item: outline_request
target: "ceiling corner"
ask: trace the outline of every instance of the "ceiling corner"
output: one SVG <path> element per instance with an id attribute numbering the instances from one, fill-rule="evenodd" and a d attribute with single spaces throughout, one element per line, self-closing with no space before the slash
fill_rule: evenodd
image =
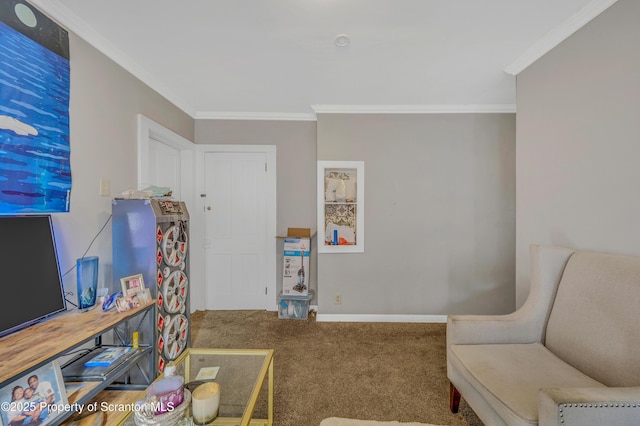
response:
<path id="1" fill-rule="evenodd" d="M 533 45 L 511 64 L 505 68 L 505 72 L 511 75 L 517 75 L 562 42 L 618 1 L 619 0 L 593 0 L 576 13 L 563 22 L 560 26 L 549 32 L 546 36 L 539 40 Z"/>

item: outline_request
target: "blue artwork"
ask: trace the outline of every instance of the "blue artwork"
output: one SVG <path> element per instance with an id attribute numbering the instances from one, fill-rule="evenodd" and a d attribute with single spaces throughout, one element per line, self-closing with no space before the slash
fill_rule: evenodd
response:
<path id="1" fill-rule="evenodd" d="M 3 0 L 0 6 L 0 214 L 55 212 L 68 212 L 71 188 L 70 146 L 69 139 L 69 98 L 70 74 L 68 33 L 28 3 L 17 0 Z"/>

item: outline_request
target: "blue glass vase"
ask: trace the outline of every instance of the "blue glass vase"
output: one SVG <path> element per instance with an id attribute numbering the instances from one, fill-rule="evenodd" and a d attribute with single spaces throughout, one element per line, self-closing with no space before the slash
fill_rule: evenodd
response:
<path id="1" fill-rule="evenodd" d="M 95 306 L 97 293 L 98 275 L 98 265 L 99 261 L 97 256 L 78 258 L 76 267 L 77 271 L 77 283 L 78 305 L 78 309 L 85 311 Z"/>

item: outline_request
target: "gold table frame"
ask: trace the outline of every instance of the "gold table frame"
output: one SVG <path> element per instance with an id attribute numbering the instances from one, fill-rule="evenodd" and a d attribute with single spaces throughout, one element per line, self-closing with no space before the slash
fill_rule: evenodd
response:
<path id="1" fill-rule="evenodd" d="M 274 349 L 219 349 L 197 348 L 187 348 L 174 362 L 176 369 L 176 374 L 184 375 L 186 384 L 196 378 L 191 376 L 192 362 L 192 356 L 217 356 L 240 357 L 263 357 L 260 367 L 241 417 L 218 417 L 209 425 L 234 426 L 273 426 L 274 386 L 274 373 L 273 369 Z M 254 412 L 266 379 L 268 384 L 267 391 L 267 419 L 253 419 Z M 225 391 L 224 385 L 221 390 L 221 405 L 222 405 Z M 127 420 L 132 420 L 132 414 Z M 163 378 L 162 374 L 158 379 Z"/>

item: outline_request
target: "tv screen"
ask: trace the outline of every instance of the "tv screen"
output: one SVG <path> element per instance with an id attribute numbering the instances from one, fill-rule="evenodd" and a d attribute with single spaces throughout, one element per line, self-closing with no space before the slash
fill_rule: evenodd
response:
<path id="1" fill-rule="evenodd" d="M 66 306 L 57 255 L 52 223 L 49 215 L 34 216 L 24 216 L 0 217 L 0 234 L 4 242 L 0 245 L 0 262 L 2 268 L 0 289 L 2 289 L 3 307 L 0 311 L 0 336 L 19 330 L 56 313 L 66 310 Z"/>

